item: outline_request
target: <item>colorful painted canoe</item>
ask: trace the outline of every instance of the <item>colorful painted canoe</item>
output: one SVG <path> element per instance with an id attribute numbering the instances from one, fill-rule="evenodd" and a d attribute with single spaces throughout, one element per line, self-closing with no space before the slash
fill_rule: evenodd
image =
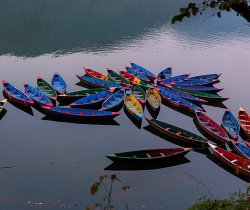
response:
<path id="1" fill-rule="evenodd" d="M 145 104 L 146 100 L 146 95 L 144 91 L 140 86 L 136 84 L 132 84 L 131 88 L 131 92 L 136 99 L 137 97 L 137 99 L 142 105 Z"/>
<path id="2" fill-rule="evenodd" d="M 197 91 L 211 93 L 216 93 L 222 90 L 224 89 L 222 88 L 218 88 L 214 87 L 210 86 L 212 87 L 203 86 L 187 85 L 181 85 L 171 84 L 171 87 L 176 88 L 188 90 L 192 90 Z"/>
<path id="3" fill-rule="evenodd" d="M 108 77 L 108 76 L 103 74 L 99 72 L 89 68 L 83 67 L 83 68 L 88 76 L 94 78 L 104 80 L 106 80 L 117 83 L 117 81 L 116 81 L 112 78 Z"/>
<path id="4" fill-rule="evenodd" d="M 117 82 L 125 86 L 129 87 L 131 86 L 130 81 L 125 78 L 118 73 L 108 68 L 107 67 L 108 77 L 109 77 L 116 81 Z"/>
<path id="5" fill-rule="evenodd" d="M 172 67 L 169 67 L 165 69 L 160 72 L 157 77 L 157 83 L 163 82 L 162 81 L 167 79 L 171 77 L 172 75 Z"/>
<path id="6" fill-rule="evenodd" d="M 245 141 L 245 145 L 250 148 L 250 142 Z"/>
<path id="7" fill-rule="evenodd" d="M 238 121 L 242 130 L 246 135 L 249 139 L 250 137 L 250 118 L 247 112 L 241 107 L 239 109 L 237 119 L 238 117 Z"/>
<path id="8" fill-rule="evenodd" d="M 4 99 L 0 101 L 0 114 L 4 108 L 5 105 L 7 101 L 7 99 Z"/>
<path id="9" fill-rule="evenodd" d="M 112 95 L 115 89 L 116 88 L 107 90 L 94 94 L 92 94 L 88 96 L 81 98 L 78 100 L 70 104 L 70 107 L 77 108 L 95 108 L 102 104 L 105 99 Z"/>
<path id="10" fill-rule="evenodd" d="M 186 142 L 204 147 L 208 147 L 209 146 L 208 143 L 217 145 L 213 142 L 205 138 L 191 132 L 178 127 L 161 121 L 147 117 L 145 115 L 145 118 L 149 124 L 151 126 L 156 129 L 163 134 L 170 137 L 177 139 L 181 141 Z"/>
<path id="11" fill-rule="evenodd" d="M 177 82 L 178 81 L 182 81 L 190 76 L 191 73 L 186 73 L 188 74 L 177 75 L 179 76 L 170 77 L 164 80 L 163 80 L 159 83 L 157 84 L 163 85 Z"/>
<path id="12" fill-rule="evenodd" d="M 239 122 L 238 122 L 236 118 L 229 109 L 226 109 L 222 118 L 222 127 L 226 132 L 231 139 L 237 140 L 239 134 L 240 128 Z"/>
<path id="13" fill-rule="evenodd" d="M 124 104 L 126 109 L 132 117 L 133 117 L 137 120 L 141 120 L 143 115 L 143 109 L 140 103 L 135 97 L 135 96 L 132 95 L 130 91 L 126 91 L 125 97 L 124 100 Z"/>
<path id="14" fill-rule="evenodd" d="M 197 110 L 196 109 L 195 113 L 197 120 L 201 128 L 207 133 L 214 138 L 223 143 L 228 143 L 230 142 L 230 138 L 229 137 L 222 127 L 220 126 L 214 121 L 206 115 L 203 113 Z"/>
<path id="15" fill-rule="evenodd" d="M 228 97 L 225 97 L 214 94 L 203 92 L 192 90 L 191 90 L 180 88 L 176 86 L 172 86 L 173 89 L 187 93 L 191 95 L 196 96 L 204 100 L 211 102 L 221 102 L 225 101 L 229 99 Z"/>
<path id="16" fill-rule="evenodd" d="M 125 65 L 126 71 L 130 74 L 138 78 L 146 83 L 150 83 L 150 81 L 148 77 L 147 77 L 143 74 L 138 71 L 134 70 L 134 69 L 129 67 Z"/>
<path id="17" fill-rule="evenodd" d="M 106 88 L 96 88 L 85 90 L 76 91 L 68 93 L 67 93 L 60 95 L 57 96 L 58 100 L 73 101 L 75 101 L 86 96 L 88 96 L 92 94 L 96 94 L 96 93 L 100 92 L 111 89 L 108 87 L 104 87 Z"/>
<path id="18" fill-rule="evenodd" d="M 139 65 L 135 63 L 130 61 L 130 64 L 133 69 L 140 72 L 140 73 L 145 75 L 149 80 L 154 81 L 156 78 L 156 76 L 150 71 Z"/>
<path id="19" fill-rule="evenodd" d="M 174 82 L 174 84 L 179 85 L 195 85 L 197 86 L 210 85 L 215 83 L 219 81 L 216 79 L 204 79 L 202 80 L 192 80 L 178 81 Z"/>
<path id="20" fill-rule="evenodd" d="M 194 148 L 164 148 L 160 149 L 154 149 L 142 150 L 126 152 L 108 154 L 105 156 L 114 162 L 132 164 L 151 164 L 166 163 L 164 162 L 184 157 L 187 153 L 193 149 Z"/>
<path id="21" fill-rule="evenodd" d="M 57 94 L 55 90 L 52 85 L 51 85 L 39 76 L 37 78 L 37 88 L 51 99 L 56 100 L 57 98 Z"/>
<path id="22" fill-rule="evenodd" d="M 5 94 L 12 100 L 15 101 L 15 102 L 28 107 L 32 106 L 34 103 L 32 99 L 25 93 L 16 87 L 4 80 L 2 80 L 2 82 L 4 89 Z"/>
<path id="23" fill-rule="evenodd" d="M 169 87 L 159 85 L 155 87 L 158 87 L 156 88 L 173 94 L 174 94 L 182 98 L 191 102 L 192 103 L 198 104 L 202 104 L 207 103 L 207 101 L 198 97 L 192 95 L 187 93 L 176 90 Z"/>
<path id="24" fill-rule="evenodd" d="M 239 155 L 244 158 L 250 160 L 250 148 L 244 145 L 233 140 L 231 140 L 232 146 L 233 144 L 234 149 L 238 154 Z"/>
<path id="25" fill-rule="evenodd" d="M 66 87 L 67 87 L 66 83 L 62 77 L 56 72 L 55 72 L 52 78 L 51 85 L 52 83 L 52 85 L 59 95 L 62 94 L 64 94 L 66 91 Z"/>
<path id="26" fill-rule="evenodd" d="M 115 92 L 107 98 L 105 100 L 102 105 L 102 110 L 112 110 L 117 108 L 123 103 L 125 95 L 125 90 L 123 89 L 121 89 Z"/>
<path id="27" fill-rule="evenodd" d="M 158 110 L 160 107 L 161 101 L 161 97 L 158 91 L 154 88 L 149 88 L 146 94 L 146 100 L 150 108 L 154 111 Z"/>
<path id="28" fill-rule="evenodd" d="M 46 114 L 65 118 L 75 120 L 89 120 L 112 119 L 120 114 L 119 112 L 103 111 L 94 110 L 90 109 L 72 108 L 56 107 L 42 106 L 42 107 Z"/>
<path id="29" fill-rule="evenodd" d="M 237 163 L 237 167 L 239 171 L 239 174 L 246 175 L 244 176 L 250 177 L 250 170 L 249 172 L 250 165 L 250 161 L 246 160 L 246 159 L 239 156 L 215 145 L 209 144 L 210 147 L 214 155 L 231 168 L 235 171 L 236 167 L 236 163 Z"/>
<path id="30" fill-rule="evenodd" d="M 213 74 L 201 75 L 187 78 L 184 80 L 196 80 L 211 79 L 216 79 L 223 73 L 218 73 L 216 74 L 217 73 Z"/>
<path id="31" fill-rule="evenodd" d="M 77 75 L 76 75 L 80 81 L 94 87 L 113 87 L 120 88 L 118 89 L 125 87 L 121 85 L 110 81 L 98 79 L 85 76 Z"/>
<path id="32" fill-rule="evenodd" d="M 37 104 L 41 106 L 53 106 L 53 105 L 49 97 L 48 97 L 43 93 L 36 88 L 30 85 L 25 82 L 22 84 L 24 85 L 25 93 Z"/>
<path id="33" fill-rule="evenodd" d="M 187 111 L 194 112 L 196 110 L 203 110 L 202 108 L 176 95 L 169 92 L 163 91 L 164 90 L 159 90 L 160 95 L 162 96 L 162 100 L 163 100 L 169 103 L 178 108 L 179 108 L 183 109 Z"/>

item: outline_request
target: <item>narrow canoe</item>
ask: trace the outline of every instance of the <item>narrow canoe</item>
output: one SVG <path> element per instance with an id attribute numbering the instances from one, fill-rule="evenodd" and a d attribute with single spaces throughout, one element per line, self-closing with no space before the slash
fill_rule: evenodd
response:
<path id="1" fill-rule="evenodd" d="M 54 88 L 59 95 L 62 94 L 64 94 L 66 92 L 66 88 L 67 86 L 65 80 L 56 72 L 55 72 L 52 78 L 52 79 L 51 83 Z"/>
<path id="2" fill-rule="evenodd" d="M 229 109 L 226 109 L 222 118 L 222 127 L 227 133 L 230 138 L 236 140 L 238 138 L 240 127 L 239 123 L 236 118 Z"/>
<path id="3" fill-rule="evenodd" d="M 216 93 L 224 89 L 222 88 L 211 87 L 213 86 L 210 87 L 204 86 L 187 85 L 181 85 L 171 84 L 171 87 L 176 88 L 180 88 L 186 90 L 191 90 L 203 92 L 212 93 Z"/>
<path id="4" fill-rule="evenodd" d="M 178 127 L 161 121 L 147 117 L 145 115 L 145 118 L 149 124 L 151 126 L 156 129 L 160 132 L 165 135 L 179 140 L 204 147 L 208 147 L 208 143 L 217 145 L 213 142 L 205 138 L 195 134 L 191 132 Z"/>
<path id="5" fill-rule="evenodd" d="M 125 90 L 123 89 L 121 89 L 117 91 L 111 95 L 107 98 L 105 100 L 102 105 L 102 110 L 112 110 L 118 108 L 122 103 L 124 99 L 125 94 Z"/>
<path id="6" fill-rule="evenodd" d="M 55 116 L 61 117 L 69 119 L 78 120 L 87 120 L 108 119 L 112 119 L 120 114 L 119 112 L 103 111 L 94 110 L 90 109 L 72 108 L 56 107 L 42 106 L 43 110 L 48 114 Z"/>
<path id="7" fill-rule="evenodd" d="M 187 153 L 193 149 L 194 148 L 164 148 L 160 149 L 154 149 L 142 150 L 126 152 L 108 154 L 105 156 L 114 162 L 132 164 L 151 164 L 164 163 L 168 161 L 184 157 Z"/>
<path id="8" fill-rule="evenodd" d="M 207 101 L 214 102 L 221 102 L 225 101 L 229 99 L 228 97 L 225 97 L 214 94 L 203 92 L 192 90 L 185 89 L 174 86 L 172 86 L 173 89 L 183 92 L 187 93 L 191 95 L 196 96 Z"/>
<path id="9" fill-rule="evenodd" d="M 169 67 L 165 69 L 160 72 L 157 77 L 157 83 L 163 82 L 162 81 L 167 79 L 171 77 L 172 75 L 172 67 Z"/>
<path id="10" fill-rule="evenodd" d="M 202 108 L 176 95 L 162 90 L 159 90 L 160 96 L 161 94 L 162 100 L 163 100 L 177 107 L 188 111 L 193 112 L 196 110 L 203 110 Z"/>
<path id="11" fill-rule="evenodd" d="M 25 93 L 16 87 L 4 80 L 2 80 L 2 82 L 4 89 L 5 93 L 9 98 L 17 103 L 21 104 L 28 107 L 32 106 L 34 103 L 32 99 Z"/>
<path id="12" fill-rule="evenodd" d="M 125 65 L 126 71 L 130 74 L 138 78 L 146 83 L 150 83 L 150 81 L 148 77 L 147 77 L 143 74 L 138 71 L 134 70 L 134 69 L 129 67 Z"/>
<path id="13" fill-rule="evenodd" d="M 87 90 L 74 91 L 74 92 L 67 93 L 60 95 L 57 96 L 58 99 L 71 101 L 75 101 L 86 96 L 107 90 L 111 89 L 107 87 L 105 88 L 95 88 Z"/>
<path id="14" fill-rule="evenodd" d="M 241 107 L 240 107 L 238 112 L 238 116 L 237 116 L 239 124 L 240 124 L 240 126 L 245 134 L 246 134 L 249 139 L 250 137 L 250 118 L 247 112 Z"/>
<path id="15" fill-rule="evenodd" d="M 233 140 L 231 140 L 232 146 L 233 144 L 234 149 L 240 156 L 249 160 L 250 160 L 250 148 L 244 145 Z"/>
<path id="16" fill-rule="evenodd" d="M 43 93 L 36 88 L 30 85 L 25 82 L 22 84 L 24 85 L 25 93 L 37 104 L 41 106 L 53 106 L 53 105 L 49 97 L 48 97 Z"/>
<path id="17" fill-rule="evenodd" d="M 156 76 L 150 71 L 139 65 L 135 63 L 130 61 L 130 64 L 133 69 L 140 72 L 140 73 L 145 75 L 149 80 L 154 81 L 156 78 Z"/>
<path id="18" fill-rule="evenodd" d="M 131 91 L 126 91 L 125 97 L 124 100 L 124 104 L 126 109 L 132 117 L 133 117 L 137 120 L 141 120 L 143 115 L 143 109 L 140 103 L 130 92 Z"/>
<path id="19" fill-rule="evenodd" d="M 108 77 L 108 76 L 103 74 L 99 72 L 89 68 L 83 67 L 83 68 L 88 76 L 94 78 L 104 80 L 106 80 L 117 83 L 117 81 L 116 81 L 112 78 Z"/>
<path id="20" fill-rule="evenodd" d="M 245 141 L 245 145 L 250 148 L 250 142 Z"/>
<path id="21" fill-rule="evenodd" d="M 211 79 L 216 79 L 223 73 L 217 73 L 213 74 L 201 75 L 187 78 L 184 80 L 196 80 Z"/>
<path id="22" fill-rule="evenodd" d="M 195 112 L 196 117 L 201 128 L 207 133 L 214 138 L 223 143 L 229 143 L 230 141 L 230 139 L 227 134 L 221 126 L 220 126 L 210 118 L 208 116 L 201 112 L 197 110 Z"/>
<path id="23" fill-rule="evenodd" d="M 231 168 L 235 171 L 236 167 L 236 163 L 237 163 L 237 167 L 239 171 L 239 173 L 248 177 L 250 177 L 250 170 L 249 172 L 250 165 L 250 161 L 247 160 L 237 155 L 215 145 L 209 144 L 209 145 L 212 150 L 214 155 Z"/>
<path id="24" fill-rule="evenodd" d="M 172 83 L 179 81 L 183 81 L 184 79 L 189 77 L 191 73 L 187 73 L 187 74 L 178 75 L 173 77 L 170 77 L 166 79 L 159 82 L 158 80 L 159 83 L 157 83 L 163 85 L 167 84 Z"/>
<path id="25" fill-rule="evenodd" d="M 161 97 L 158 91 L 154 88 L 149 88 L 146 94 L 146 100 L 150 108 L 154 111 L 158 110 L 160 107 L 161 101 Z"/>
<path id="26" fill-rule="evenodd" d="M 70 104 L 70 107 L 77 108 L 95 108 L 102 104 L 104 100 L 110 96 L 114 92 L 115 88 L 113 89 L 107 90 L 94 94 L 92 94 L 88 96 L 81 98 L 78 100 Z"/>
<path id="27" fill-rule="evenodd" d="M 113 87 L 120 88 L 118 89 L 125 87 L 121 85 L 110 81 L 98 79 L 85 76 L 77 75 L 76 75 L 80 81 L 94 87 L 99 87 L 97 88 L 102 87 L 100 88 L 105 87 Z"/>
<path id="28" fill-rule="evenodd" d="M 5 105 L 7 101 L 7 99 L 4 99 L 0 101 L 0 114 L 4 108 Z"/>
<path id="29" fill-rule="evenodd" d="M 51 85 L 39 76 L 37 78 L 37 88 L 51 99 L 56 100 L 57 98 L 57 94 L 55 90 L 52 85 Z"/>
<path id="30" fill-rule="evenodd" d="M 131 85 L 129 80 L 128 80 L 118 73 L 108 68 L 107 67 L 108 77 L 109 77 L 113 79 L 117 82 L 125 86 L 126 86 L 130 87 Z"/>
<path id="31" fill-rule="evenodd" d="M 173 82 L 174 84 L 179 85 L 195 85 L 197 86 L 210 85 L 215 83 L 219 81 L 216 79 L 204 79 L 202 80 L 195 80 L 177 81 Z"/>
<path id="32" fill-rule="evenodd" d="M 146 95 L 144 91 L 140 86 L 136 84 L 132 84 L 131 88 L 131 92 L 136 99 L 137 97 L 137 99 L 142 105 L 145 104 L 146 100 Z"/>
<path id="33" fill-rule="evenodd" d="M 202 104 L 207 103 L 207 101 L 198 97 L 192 95 L 187 93 L 176 90 L 169 87 L 163 86 L 157 85 L 159 86 L 155 86 L 159 89 L 173 94 L 177 95 L 182 98 L 191 102 L 192 103 L 198 104 Z"/>

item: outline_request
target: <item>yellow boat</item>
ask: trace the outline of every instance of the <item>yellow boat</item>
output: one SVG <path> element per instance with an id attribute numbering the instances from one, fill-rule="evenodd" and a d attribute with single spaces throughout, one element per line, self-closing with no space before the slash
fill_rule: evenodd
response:
<path id="1" fill-rule="evenodd" d="M 2 111 L 7 101 L 7 99 L 4 99 L 0 101 L 0 113 Z"/>
<path id="2" fill-rule="evenodd" d="M 124 99 L 124 103 L 125 107 L 130 114 L 137 120 L 141 120 L 143 115 L 143 109 L 139 101 L 135 98 L 136 97 L 132 95 L 130 91 L 126 91 L 126 94 Z"/>
<path id="3" fill-rule="evenodd" d="M 154 88 L 149 88 L 146 95 L 146 99 L 150 108 L 154 111 L 158 110 L 160 106 L 161 102 L 161 97 L 157 90 Z"/>
<path id="4" fill-rule="evenodd" d="M 247 136 L 249 139 L 250 137 L 250 117 L 246 111 L 241 107 L 239 109 L 237 118 L 240 125 L 243 131 Z"/>

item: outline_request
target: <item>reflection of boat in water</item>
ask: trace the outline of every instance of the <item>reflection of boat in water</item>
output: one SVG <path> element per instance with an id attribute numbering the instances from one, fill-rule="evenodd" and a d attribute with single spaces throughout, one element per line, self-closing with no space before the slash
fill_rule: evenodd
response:
<path id="1" fill-rule="evenodd" d="M 2 119 L 7 112 L 7 111 L 4 107 L 0 113 L 0 121 Z"/>
<path id="2" fill-rule="evenodd" d="M 137 120 L 133 117 L 131 115 L 123 105 L 123 109 L 125 114 L 135 126 L 139 129 L 141 129 L 142 121 L 142 119 L 138 120 Z"/>
<path id="3" fill-rule="evenodd" d="M 133 164 L 115 163 L 110 164 L 110 165 L 105 168 L 104 169 L 104 170 L 115 171 L 129 171 L 146 170 L 153 170 L 158 169 L 171 167 L 180 165 L 185 164 L 191 162 L 185 157 L 174 160 L 170 161 L 169 161 L 165 163 L 157 164 L 141 164 L 137 165 Z"/>
<path id="4" fill-rule="evenodd" d="M 150 107 L 148 103 L 146 103 L 146 106 L 149 113 L 152 117 L 152 118 L 157 119 L 158 116 L 161 108 L 160 107 L 155 111 L 153 111 Z"/>

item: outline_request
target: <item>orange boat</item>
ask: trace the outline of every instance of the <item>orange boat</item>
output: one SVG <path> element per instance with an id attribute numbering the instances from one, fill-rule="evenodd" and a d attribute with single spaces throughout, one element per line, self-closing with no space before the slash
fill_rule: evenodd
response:
<path id="1" fill-rule="evenodd" d="M 250 137 L 250 118 L 247 112 L 241 107 L 240 107 L 238 112 L 238 116 L 237 117 L 240 125 L 243 131 L 247 136 L 249 139 Z"/>

